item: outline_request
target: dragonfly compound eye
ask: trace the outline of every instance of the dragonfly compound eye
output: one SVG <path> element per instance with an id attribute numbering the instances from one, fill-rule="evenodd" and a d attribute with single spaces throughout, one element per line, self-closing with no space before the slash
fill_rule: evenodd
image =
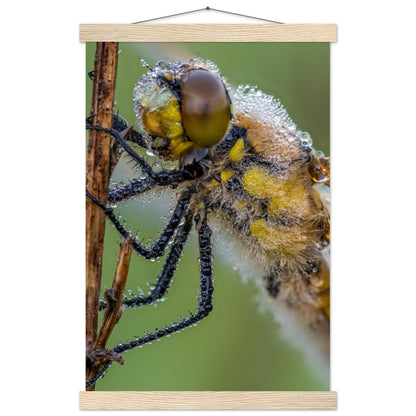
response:
<path id="1" fill-rule="evenodd" d="M 225 135 L 229 127 L 232 118 L 231 107 L 231 103 L 223 83 L 216 75 L 208 71 L 202 69 L 190 70 L 182 82 L 181 89 L 181 103 L 182 121 L 186 136 L 196 145 L 202 147 L 211 147 L 218 143 Z"/>

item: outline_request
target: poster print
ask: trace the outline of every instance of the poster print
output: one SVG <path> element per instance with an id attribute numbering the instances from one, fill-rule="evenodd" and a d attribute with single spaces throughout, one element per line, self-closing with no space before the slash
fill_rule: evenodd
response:
<path id="1" fill-rule="evenodd" d="M 111 287 L 122 238 L 117 226 L 112 228 L 109 212 L 136 238 L 139 245 L 148 251 L 176 213 L 180 219 L 162 255 L 153 260 L 132 253 L 122 314 L 107 343 L 107 348 L 119 351 L 125 365 L 113 363 L 95 383 L 95 390 L 329 390 L 329 159 L 329 43 L 126 43 L 119 46 L 114 110 L 124 129 L 131 125 L 144 141 L 137 144 L 128 142 L 134 152 L 155 172 L 176 172 L 186 165 L 188 176 L 166 186 L 151 186 L 143 192 L 116 192 L 148 177 L 138 162 L 123 150 L 113 168 L 104 249 L 101 300 L 102 315 L 106 305 L 104 290 Z M 134 301 L 136 297 L 144 300 L 162 284 L 158 279 L 168 267 L 170 254 L 181 250 L 184 243 L 161 297 L 150 302 Z M 195 101 L 207 98 L 214 115 L 206 120 L 198 116 Z M 95 43 L 87 45 L 87 73 L 93 70 Z M 169 333 L 170 329 L 202 311 L 204 317 Z M 92 80 L 87 77 L 86 114 L 90 116 Z M 201 283 L 200 265 L 207 270 L 207 280 Z M 94 117 L 89 117 L 88 125 L 94 127 Z"/>

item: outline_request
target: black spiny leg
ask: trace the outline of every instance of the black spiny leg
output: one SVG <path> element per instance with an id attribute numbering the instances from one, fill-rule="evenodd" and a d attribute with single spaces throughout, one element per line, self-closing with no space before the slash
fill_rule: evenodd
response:
<path id="1" fill-rule="evenodd" d="M 151 342 L 196 324 L 208 315 L 212 309 L 212 297 L 213 291 L 212 266 L 211 231 L 205 219 L 201 219 L 197 215 L 195 219 L 197 225 L 199 241 L 200 263 L 200 294 L 198 298 L 198 307 L 196 312 L 169 327 L 164 328 L 148 334 L 131 342 L 117 345 L 113 350 L 116 353 L 121 353 Z M 108 361 L 100 372 L 94 378 L 87 381 L 87 387 L 93 383 L 106 372 L 112 362 Z"/>
<path id="2" fill-rule="evenodd" d="M 145 149 L 147 148 L 146 143 L 142 134 L 133 129 L 131 129 L 128 135 L 124 139 L 128 141 L 136 144 L 144 148 Z M 127 129 L 129 126 L 126 120 L 118 114 L 113 114 L 113 126 L 112 126 L 114 130 L 121 132 Z"/>
<path id="3" fill-rule="evenodd" d="M 151 303 L 156 300 L 161 298 L 166 292 L 170 285 L 172 277 L 176 269 L 179 259 L 181 255 L 192 225 L 192 214 L 188 212 L 185 218 L 184 224 L 179 227 L 177 233 L 162 271 L 159 276 L 154 288 L 147 297 L 139 297 L 128 299 L 123 302 L 123 307 L 129 307 L 140 306 Z M 111 365 L 113 361 L 109 360 L 105 364 L 103 368 L 92 378 L 86 382 L 86 388 L 96 382 L 99 378 L 103 376 Z M 100 302 L 100 310 L 106 309 L 106 302 Z"/>
<path id="4" fill-rule="evenodd" d="M 146 177 L 146 178 L 136 181 L 131 182 L 131 183 L 113 188 L 109 190 L 108 197 L 108 203 L 116 203 L 131 198 L 131 197 L 145 192 L 153 188 L 156 184 L 155 180 L 150 177 Z"/>
<path id="5" fill-rule="evenodd" d="M 140 306 L 152 303 L 164 296 L 170 285 L 174 273 L 177 267 L 178 263 L 183 251 L 184 246 L 187 240 L 192 224 L 192 213 L 187 212 L 184 223 L 180 226 L 178 228 L 175 239 L 170 250 L 162 271 L 159 276 L 154 288 L 147 297 L 138 297 L 127 299 L 123 302 L 123 307 L 129 307 Z M 112 364 L 112 360 L 108 360 L 100 371 L 92 378 L 86 382 L 86 388 L 94 383 L 103 376 Z M 99 310 L 104 310 L 107 306 L 106 302 L 100 302 L 99 306 Z"/>
<path id="6" fill-rule="evenodd" d="M 165 262 L 162 271 L 160 272 L 157 280 L 148 296 L 144 297 L 136 297 L 123 300 L 123 307 L 132 307 L 141 306 L 153 303 L 163 297 L 167 291 L 169 287 L 181 256 L 190 231 L 192 224 L 192 214 L 188 212 L 185 217 L 185 221 L 178 229 L 175 238 Z M 100 311 L 106 308 L 106 302 L 100 302 Z"/>
<path id="7" fill-rule="evenodd" d="M 163 254 L 166 247 L 185 214 L 188 208 L 191 195 L 189 188 L 182 195 L 178 201 L 175 209 L 165 229 L 152 245 L 150 249 L 146 249 L 134 237 L 132 244 L 134 250 L 141 256 L 147 259 L 153 259 L 159 257 Z M 117 230 L 123 238 L 130 237 L 130 233 L 118 219 L 115 214 L 112 208 L 107 207 L 87 191 L 86 192 L 87 196 L 104 211 L 106 216 L 114 225 Z"/>
<path id="8" fill-rule="evenodd" d="M 189 316 L 183 319 L 178 323 L 173 324 L 172 326 L 161 329 L 125 344 L 119 344 L 112 350 L 116 353 L 121 353 L 151 342 L 181 330 L 197 323 L 207 316 L 212 309 L 212 295 L 213 291 L 212 278 L 212 267 L 211 244 L 210 240 L 211 232 L 205 219 L 196 218 L 200 226 L 198 231 L 199 239 L 200 263 L 200 294 L 198 298 L 198 307 L 196 313 Z"/>
<path id="9" fill-rule="evenodd" d="M 98 130 L 106 132 L 110 134 L 123 149 L 141 168 L 144 173 L 150 177 L 154 177 L 155 173 L 152 169 L 150 165 L 141 157 L 127 144 L 126 139 L 132 130 L 132 126 L 129 128 L 128 126 L 124 131 L 120 131 L 113 129 L 106 128 L 98 126 L 94 126 L 90 124 L 90 119 L 95 116 L 89 116 L 86 121 L 87 122 L 86 127 L 87 130 Z"/>
<path id="10" fill-rule="evenodd" d="M 108 196 L 108 203 L 116 203 L 127 199 L 131 197 L 145 192 L 157 186 L 175 186 L 182 182 L 183 182 L 192 178 L 193 177 L 186 172 L 181 170 L 180 171 L 168 172 L 163 171 L 154 173 L 154 177 L 149 176 L 143 179 L 137 180 L 125 185 L 120 186 L 110 189 Z"/>
<path id="11" fill-rule="evenodd" d="M 111 366 L 112 362 L 110 359 L 109 361 L 107 361 L 103 368 L 92 378 L 86 381 L 86 388 L 87 388 L 94 383 L 105 374 L 110 366 Z"/>

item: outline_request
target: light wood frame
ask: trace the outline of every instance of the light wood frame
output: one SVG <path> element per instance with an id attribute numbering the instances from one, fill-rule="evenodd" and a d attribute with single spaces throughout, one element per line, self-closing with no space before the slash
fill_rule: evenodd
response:
<path id="1" fill-rule="evenodd" d="M 337 409 L 337 393 L 333 391 L 156 391 L 80 391 L 80 409 L 160 409 L 205 409 L 209 410 L 248 409 L 252 410 L 301 409 Z M 105 41 L 120 42 L 187 42 L 337 42 L 337 29 L 335 24 L 174 24 L 80 24 L 80 42 L 101 42 Z"/>
<path id="2" fill-rule="evenodd" d="M 211 24 L 80 24 L 80 42 L 98 42 L 102 41 L 115 42 L 235 42 L 336 42 L 336 24 Z"/>
<path id="3" fill-rule="evenodd" d="M 135 409 L 150 410 L 186 409 L 191 410 L 284 410 L 299 409 L 303 410 L 312 409 L 336 409 L 337 401 L 336 392 L 326 391 L 282 391 L 278 392 L 270 391 L 152 391 L 85 391 L 80 393 L 80 409 L 114 409 L 131 410 Z"/>

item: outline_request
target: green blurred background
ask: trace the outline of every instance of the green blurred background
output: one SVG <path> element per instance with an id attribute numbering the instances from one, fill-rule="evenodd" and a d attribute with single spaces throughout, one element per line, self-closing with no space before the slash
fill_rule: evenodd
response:
<path id="1" fill-rule="evenodd" d="M 114 364 L 104 378 L 96 383 L 97 390 L 285 390 L 329 390 L 329 379 L 315 370 L 305 361 L 303 351 L 295 348 L 279 334 L 279 326 L 270 314 L 261 311 L 256 296 L 258 289 L 253 282 L 243 283 L 239 275 L 214 245 L 214 308 L 212 313 L 197 326 L 124 354 L 125 365 Z M 132 98 L 132 90 L 139 77 L 146 72 L 139 60 L 144 59 L 151 67 L 158 59 L 183 60 L 197 56 L 214 61 L 222 73 L 233 86 L 243 83 L 252 85 L 279 98 L 298 128 L 311 134 L 315 148 L 329 155 L 329 44 L 309 43 L 120 43 L 115 109 L 131 124 L 136 124 Z M 124 342 L 184 317 L 196 309 L 199 283 L 198 256 L 195 234 L 192 233 L 165 301 L 135 310 L 125 310 L 108 343 L 110 348 L 119 342 Z M 162 195 L 151 194 L 125 204 L 117 209 L 134 231 L 138 231 L 141 238 L 154 240 L 163 228 L 174 202 L 174 194 L 167 192 Z M 163 266 L 163 258 L 154 262 L 144 260 L 133 254 L 127 286 L 137 295 L 139 286 L 146 294 Z M 111 288 L 121 240 L 114 228 L 107 224 L 105 241 L 103 283 Z M 140 176 L 140 172 L 132 171 L 123 157 L 112 177 L 113 184 Z M 86 43 L 86 73 L 94 69 L 95 43 Z M 90 111 L 92 82 L 86 77 L 86 116 Z"/>

